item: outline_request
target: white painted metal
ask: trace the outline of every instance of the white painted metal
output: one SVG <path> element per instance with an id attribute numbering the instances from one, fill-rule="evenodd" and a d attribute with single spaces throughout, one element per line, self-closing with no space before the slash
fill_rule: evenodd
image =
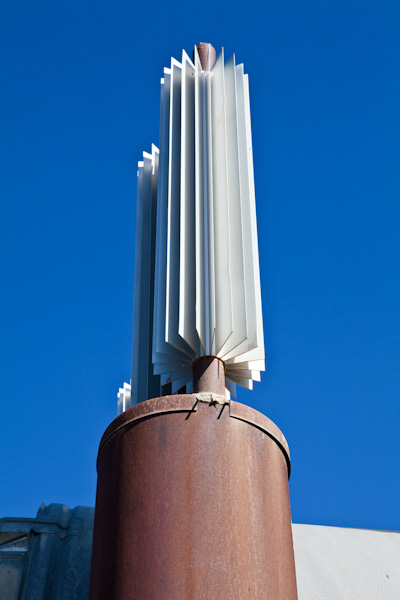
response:
<path id="1" fill-rule="evenodd" d="M 169 117 L 169 154 L 168 187 L 167 233 L 166 310 L 165 335 L 166 342 L 191 357 L 195 357 L 195 352 L 191 350 L 187 343 L 178 333 L 179 321 L 180 269 L 180 229 L 181 225 L 180 204 L 181 141 L 181 97 L 182 65 L 172 58 L 171 66 L 170 112 Z"/>
<path id="2" fill-rule="evenodd" d="M 195 258 L 196 288 L 196 303 L 195 307 L 196 329 L 201 346 L 201 355 L 208 353 L 207 334 L 209 319 L 209 285 L 208 270 L 209 250 L 205 232 L 209 229 L 205 227 L 207 192 L 207 171 L 205 167 L 207 156 L 207 149 L 206 131 L 204 125 L 206 121 L 205 83 L 200 61 L 197 50 L 195 50 L 195 108 L 194 112 L 195 120 L 195 240 L 196 254 Z"/>
<path id="3" fill-rule="evenodd" d="M 206 328 L 206 355 L 216 355 L 215 341 L 216 323 L 216 293 L 215 270 L 214 206 L 217 199 L 214 198 L 213 181 L 214 174 L 213 155 L 213 145 L 212 141 L 214 136 L 215 118 L 212 111 L 212 97 L 210 53 L 209 48 L 208 57 L 207 70 L 203 74 L 204 88 L 204 101 L 206 108 L 203 125 L 206 144 L 205 148 L 207 155 L 204 165 L 207 188 L 205 195 L 205 222 L 204 227 L 205 243 L 208 249 L 208 259 L 206 265 L 206 290 L 208 287 L 208 294 L 206 297 L 207 319 Z"/>
<path id="4" fill-rule="evenodd" d="M 239 363 L 243 361 L 257 361 L 265 359 L 264 348 L 264 342 L 262 318 L 261 289 L 260 284 L 259 261 L 255 198 L 251 128 L 250 111 L 249 92 L 248 75 L 243 75 L 243 111 L 245 123 L 246 136 L 247 156 L 248 182 L 250 199 L 249 203 L 250 223 L 250 241 L 252 245 L 252 261 L 253 279 L 254 283 L 252 288 L 254 292 L 256 322 L 254 335 L 255 345 L 254 349 L 250 350 L 246 353 L 233 357 L 233 362 Z M 243 65 L 239 65 L 242 72 L 243 70 Z"/>
<path id="5" fill-rule="evenodd" d="M 212 174 L 213 204 L 212 208 L 213 220 L 213 229 L 209 230 L 214 241 L 215 307 L 215 354 L 218 355 L 220 350 L 231 335 L 233 331 L 232 298 L 232 264 L 230 258 L 228 181 L 227 165 L 226 116 L 224 65 L 224 55 L 223 50 L 217 59 L 209 76 L 211 87 L 211 100 L 212 152 L 213 170 Z"/>
<path id="6" fill-rule="evenodd" d="M 168 182 L 169 160 L 170 89 L 171 69 L 164 69 L 164 77 L 161 84 L 160 144 L 161 163 L 159 171 L 158 188 L 157 223 L 155 269 L 154 317 L 152 359 L 154 364 L 174 364 L 178 361 L 189 364 L 190 358 L 167 343 L 165 336 L 166 310 L 166 274 L 167 238 L 168 214 Z M 152 299 L 148 298 L 149 304 L 152 305 Z"/>
<path id="7" fill-rule="evenodd" d="M 200 352 L 200 343 L 196 328 L 196 313 L 195 309 L 196 299 L 196 239 L 195 216 L 195 85 L 195 72 L 194 65 L 185 52 L 183 52 L 182 63 L 181 106 L 181 165 L 180 174 L 181 178 L 180 193 L 180 250 L 179 311 L 179 324 L 178 333 L 189 345 L 194 352 L 198 356 Z"/>
<path id="8" fill-rule="evenodd" d="M 236 103 L 236 77 L 235 60 L 234 55 L 225 65 L 226 125 L 226 150 L 229 212 L 229 225 L 227 229 L 229 234 L 229 245 L 230 281 L 232 308 L 232 333 L 229 338 L 219 351 L 217 356 L 224 358 L 230 351 L 234 351 L 237 347 L 248 339 L 247 330 L 246 297 L 244 266 L 244 248 L 242 232 L 242 221 L 238 135 Z"/>
<path id="9" fill-rule="evenodd" d="M 151 345 L 153 330 L 153 312 L 152 299 L 154 298 L 156 218 L 157 210 L 158 149 L 153 145 L 151 154 L 143 152 L 143 161 L 139 162 L 138 171 L 136 234 L 135 267 L 133 338 L 132 382 L 131 391 L 131 403 L 135 404 L 150 397 L 159 390 L 160 382 L 159 377 L 153 373 L 151 355 Z"/>
<path id="10" fill-rule="evenodd" d="M 189 389 L 192 376 L 191 365 L 194 359 L 203 355 L 217 356 L 226 363 L 226 392 L 236 397 L 236 383 L 251 390 L 253 381 L 260 381 L 260 372 L 265 366 L 251 132 L 248 78 L 242 65 L 236 65 L 234 56 L 225 62 L 223 49 L 211 70 L 209 59 L 207 68 L 203 70 L 195 47 L 193 63 L 184 51 L 181 63 L 173 58 L 161 81 L 160 141 L 158 179 L 158 157 L 154 150 L 139 163 L 135 283 L 134 354 L 132 374 L 132 404 L 145 399 L 158 387 L 171 384 L 172 394 L 187 385 Z M 151 215 L 156 184 L 157 217 Z M 154 304 L 153 323 L 149 315 Z M 149 282 L 154 276 L 154 289 Z M 149 356 L 154 366 L 149 365 Z"/>
<path id="11" fill-rule="evenodd" d="M 247 151 L 247 140 L 244 110 L 243 73 L 243 64 L 234 69 L 234 75 L 230 76 L 235 79 L 230 96 L 235 97 L 235 102 L 231 104 L 234 112 L 237 126 L 235 130 L 236 136 L 234 140 L 238 164 L 237 168 L 238 178 L 235 182 L 238 192 L 240 204 L 236 236 L 242 243 L 242 251 L 241 255 L 243 268 L 242 284 L 239 288 L 245 296 L 244 300 L 245 308 L 241 308 L 242 314 L 246 316 L 246 335 L 234 345 L 232 350 L 227 349 L 223 356 L 224 360 L 228 361 L 232 356 L 238 356 L 256 347 L 256 333 L 257 321 L 253 262 L 254 258 L 252 249 L 253 245 L 250 213 L 251 213 Z"/>
<path id="12" fill-rule="evenodd" d="M 119 388 L 119 391 L 117 397 L 117 413 L 118 415 L 128 409 L 131 405 L 131 385 L 125 382 L 124 381 L 123 388 Z"/>

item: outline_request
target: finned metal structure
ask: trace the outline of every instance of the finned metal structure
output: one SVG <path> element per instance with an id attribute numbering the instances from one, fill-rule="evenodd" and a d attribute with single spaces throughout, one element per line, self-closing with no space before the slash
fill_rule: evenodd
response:
<path id="1" fill-rule="evenodd" d="M 218 358 L 224 364 L 226 389 L 236 397 L 236 384 L 252 390 L 253 381 L 260 381 L 260 371 L 265 370 L 265 362 L 255 200 L 248 77 L 242 64 L 237 65 L 234 56 L 225 61 L 223 49 L 215 61 L 215 51 L 209 43 L 194 48 L 193 62 L 183 50 L 181 63 L 173 58 L 161 81 L 161 99 L 159 151 L 153 144 L 151 153 L 144 152 L 138 170 L 132 378 L 130 400 L 126 392 L 119 409 L 160 395 L 169 383 L 173 394 L 185 386 L 187 392 L 192 391 L 192 366 L 197 359 L 207 356 Z"/>
<path id="2" fill-rule="evenodd" d="M 283 434 L 268 418 L 247 406 L 231 400 L 238 384 L 249 389 L 265 367 L 250 119 L 248 77 L 233 56 L 225 62 L 223 49 L 217 59 L 211 45 L 202 43 L 194 49 L 193 62 L 184 51 L 181 63 L 173 58 L 161 81 L 160 143 L 139 162 L 138 177 L 132 385 L 125 384 L 118 393 L 119 416 L 109 425 L 100 443 L 90 591 L 89 600 L 199 600 L 208 599 L 297 600 L 288 482 L 290 467 L 289 451 Z"/>

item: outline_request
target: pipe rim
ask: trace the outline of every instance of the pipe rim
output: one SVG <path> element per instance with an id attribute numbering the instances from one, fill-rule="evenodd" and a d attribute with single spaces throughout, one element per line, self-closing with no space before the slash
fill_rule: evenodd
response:
<path id="1" fill-rule="evenodd" d="M 154 398 L 138 404 L 129 408 L 112 421 L 105 431 L 100 442 L 97 460 L 97 464 L 102 450 L 105 446 L 116 433 L 125 427 L 133 423 L 137 422 L 163 414 L 182 412 L 196 412 L 198 403 L 197 394 L 176 394 L 178 395 L 165 396 Z M 260 412 L 246 405 L 235 401 L 227 400 L 229 411 L 229 416 L 242 421 L 261 430 L 276 442 L 284 455 L 287 465 L 289 479 L 291 468 L 289 447 L 283 434 L 277 426 L 267 417 Z"/>

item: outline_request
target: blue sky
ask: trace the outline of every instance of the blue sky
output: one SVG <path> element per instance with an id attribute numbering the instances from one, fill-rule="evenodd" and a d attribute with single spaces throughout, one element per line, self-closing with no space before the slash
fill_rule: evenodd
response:
<path id="1" fill-rule="evenodd" d="M 399 234 L 400 98 L 400 5 L 398 1 L 326 1 L 322 0 L 200 4 L 173 2 L 163 4 L 124 2 L 14 2 L 3 0 L 0 21 L 1 72 L 0 163 L 2 288 L 1 302 L 2 334 L 0 429 L 0 516 L 34 516 L 41 502 L 94 505 L 97 449 L 103 431 L 116 415 L 116 392 L 130 376 L 135 222 L 136 164 L 143 151 L 158 143 L 159 83 L 163 67 L 202 40 L 245 63 L 250 87 L 267 370 L 253 392 L 240 391 L 238 399 L 268 415 L 285 433 L 292 453 L 291 502 L 294 522 L 399 530 L 400 377 L 400 238 Z"/>

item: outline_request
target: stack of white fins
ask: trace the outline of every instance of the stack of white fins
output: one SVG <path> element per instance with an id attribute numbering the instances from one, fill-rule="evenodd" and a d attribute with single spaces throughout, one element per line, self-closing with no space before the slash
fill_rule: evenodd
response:
<path id="1" fill-rule="evenodd" d="M 120 414 L 124 411 L 131 406 L 131 385 L 125 382 L 124 381 L 123 388 L 119 388 L 119 391 L 117 397 L 117 402 L 118 414 Z"/>
<path id="2" fill-rule="evenodd" d="M 192 381 L 191 364 L 200 356 L 216 356 L 225 362 L 227 388 L 236 397 L 236 383 L 251 390 L 253 381 L 258 381 L 265 364 L 256 217 L 248 80 L 242 64 L 236 66 L 234 56 L 225 63 L 223 49 L 212 68 L 202 71 L 196 47 L 194 65 L 184 50 L 181 63 L 172 58 L 171 67 L 164 69 L 161 89 L 160 151 L 153 146 L 152 155 L 144 153 L 144 161 L 139 163 L 135 276 L 132 390 L 132 405 L 154 396 L 161 386 L 172 383 L 172 394 Z"/>

